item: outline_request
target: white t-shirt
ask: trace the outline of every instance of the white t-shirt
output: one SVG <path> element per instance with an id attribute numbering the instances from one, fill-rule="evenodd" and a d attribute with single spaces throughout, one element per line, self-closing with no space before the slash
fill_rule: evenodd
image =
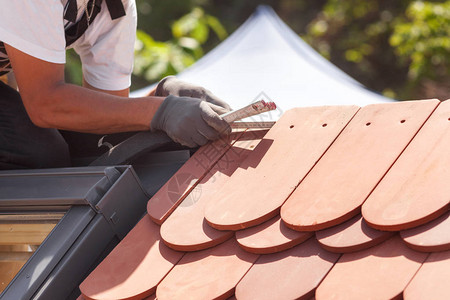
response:
<path id="1" fill-rule="evenodd" d="M 135 0 L 122 0 L 127 15 L 112 21 L 105 1 L 102 1 L 101 11 L 83 35 L 74 43 L 70 46 L 79 54 L 81 59 L 84 79 L 91 85 L 97 88 L 105 90 L 120 90 L 128 88 L 131 83 L 131 75 L 133 63 L 133 55 L 137 21 L 137 16 Z M 64 26 L 68 23 L 63 18 L 64 10 L 67 0 L 0 0 L 0 41 L 6 43 L 19 50 L 39 59 L 54 63 L 65 63 L 65 39 Z M 78 0 L 78 20 L 83 13 L 84 0 Z"/>

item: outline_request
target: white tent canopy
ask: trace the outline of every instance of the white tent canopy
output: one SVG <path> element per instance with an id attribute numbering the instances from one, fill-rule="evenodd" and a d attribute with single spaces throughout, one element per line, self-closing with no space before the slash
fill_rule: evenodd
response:
<path id="1" fill-rule="evenodd" d="M 263 115 L 264 121 L 274 121 L 278 119 L 282 112 L 294 107 L 332 105 L 348 105 L 352 104 L 362 106 L 373 103 L 388 102 L 392 100 L 370 91 L 317 53 L 283 22 L 270 7 L 260 6 L 250 18 L 228 38 L 189 68 L 176 76 L 180 79 L 203 86 L 230 104 L 232 108 L 240 108 L 250 103 L 261 99 L 275 101 L 280 112 Z M 142 96 L 151 90 L 152 86 L 131 93 L 135 97 Z"/>

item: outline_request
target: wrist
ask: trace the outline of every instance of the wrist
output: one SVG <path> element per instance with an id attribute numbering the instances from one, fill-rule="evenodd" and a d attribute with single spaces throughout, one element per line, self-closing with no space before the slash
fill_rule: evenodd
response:
<path id="1" fill-rule="evenodd" d="M 153 131 L 160 130 L 164 130 L 164 126 L 166 117 L 167 110 L 167 106 L 170 106 L 170 102 L 175 98 L 177 97 L 173 96 L 170 95 L 164 98 L 160 97 L 157 98 L 162 99 L 162 100 L 159 104 L 153 115 L 152 119 L 150 121 L 150 130 Z"/>

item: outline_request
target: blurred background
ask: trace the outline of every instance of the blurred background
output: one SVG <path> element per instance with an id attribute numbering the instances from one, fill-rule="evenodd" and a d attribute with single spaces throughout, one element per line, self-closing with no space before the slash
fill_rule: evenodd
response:
<path id="1" fill-rule="evenodd" d="M 135 47 L 135 63 L 131 89 L 135 90 L 157 81 L 165 76 L 179 73 L 194 63 L 237 29 L 255 10 L 258 5 L 265 4 L 270 5 L 285 23 L 318 52 L 342 70 L 371 90 L 389 97 L 401 100 L 412 99 L 438 98 L 442 100 L 450 98 L 450 1 L 360 0 L 281 0 L 277 1 L 233 0 L 136 0 L 138 12 L 138 24 L 137 41 Z M 81 71 L 79 59 L 74 51 L 68 51 L 66 76 L 72 83 L 81 83 Z"/>

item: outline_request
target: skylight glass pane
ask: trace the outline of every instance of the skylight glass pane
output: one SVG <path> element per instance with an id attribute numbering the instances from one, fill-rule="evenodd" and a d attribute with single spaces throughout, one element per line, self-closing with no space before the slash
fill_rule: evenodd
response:
<path id="1" fill-rule="evenodd" d="M 5 289 L 10 282 L 36 250 L 64 215 L 65 212 L 38 212 L 34 213 L 0 213 L 0 293 Z"/>

